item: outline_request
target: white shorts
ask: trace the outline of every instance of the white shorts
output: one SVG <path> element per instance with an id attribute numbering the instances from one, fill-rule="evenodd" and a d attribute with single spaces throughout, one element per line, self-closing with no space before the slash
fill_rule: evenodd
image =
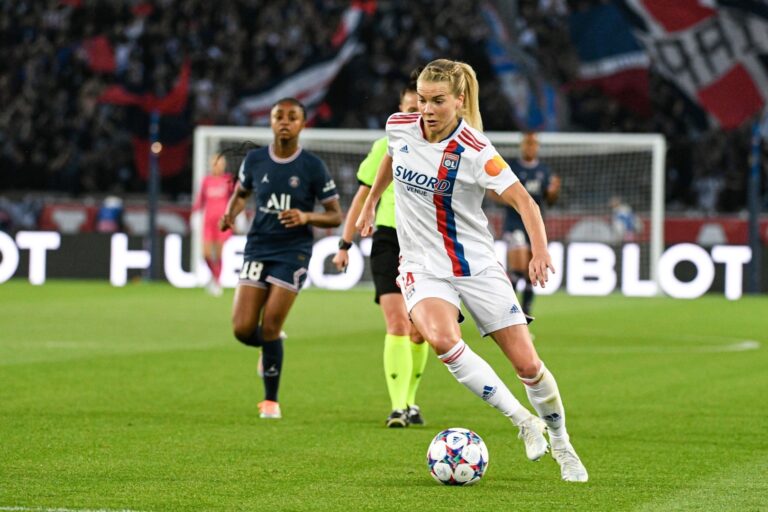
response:
<path id="1" fill-rule="evenodd" d="M 503 328 L 513 325 L 526 324 L 526 320 L 515 294 L 514 289 L 502 267 L 499 265 L 490 267 L 474 275 L 467 277 L 454 277 L 438 278 L 427 272 L 401 272 L 398 278 L 398 284 L 405 300 L 408 313 L 420 301 L 427 298 L 439 298 L 452 304 L 460 310 L 462 302 L 472 316 L 480 332 L 484 336 Z"/>

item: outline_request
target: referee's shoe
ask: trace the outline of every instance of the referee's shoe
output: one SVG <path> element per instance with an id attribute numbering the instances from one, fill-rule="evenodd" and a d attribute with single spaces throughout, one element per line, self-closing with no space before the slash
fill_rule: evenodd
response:
<path id="1" fill-rule="evenodd" d="M 416 405 L 411 405 L 408 409 L 408 421 L 410 425 L 423 426 L 425 425 L 425 421 L 421 415 L 420 407 Z"/>
<path id="2" fill-rule="evenodd" d="M 394 409 L 388 417 L 385 424 L 387 428 L 406 428 L 409 424 L 408 411 L 403 409 Z"/>

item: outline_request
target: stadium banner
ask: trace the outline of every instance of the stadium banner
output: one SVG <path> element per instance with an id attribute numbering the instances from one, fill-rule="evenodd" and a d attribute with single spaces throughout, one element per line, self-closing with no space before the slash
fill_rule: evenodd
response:
<path id="1" fill-rule="evenodd" d="M 511 108 L 518 126 L 527 130 L 558 131 L 559 127 L 556 95 L 554 87 L 531 72 L 513 58 L 509 49 L 515 49 L 520 60 L 524 59 L 524 52 L 517 49 L 508 33 L 498 12 L 488 1 L 481 4 L 481 12 L 490 32 L 486 39 L 485 50 L 492 67 L 500 84 L 501 89 Z"/>
<path id="2" fill-rule="evenodd" d="M 660 74 L 673 83 L 696 104 L 707 112 L 712 125 L 726 129 L 736 128 L 761 111 L 768 97 L 768 9 L 763 2 L 718 0 L 619 0 L 637 36 L 647 50 L 653 66 Z"/>
<path id="3" fill-rule="evenodd" d="M 45 231 L 55 231 L 61 234 L 100 233 L 121 231 L 131 236 L 146 236 L 149 231 L 149 213 L 145 204 L 131 203 L 125 206 L 121 204 L 118 212 L 112 212 L 107 206 L 108 199 L 102 205 L 68 201 L 62 202 L 48 202 L 36 216 L 38 220 L 37 229 Z M 680 243 L 693 243 L 706 247 L 717 245 L 747 245 L 749 240 L 749 226 L 746 219 L 735 216 L 683 216 L 667 215 L 664 221 L 664 242 L 667 246 Z M 577 239 L 576 232 L 587 223 L 590 227 L 590 241 L 598 241 L 612 245 L 621 240 L 612 227 L 613 219 L 607 216 L 579 215 L 551 211 L 547 213 L 547 234 L 550 241 L 565 241 Z M 166 204 L 159 207 L 156 222 L 160 234 L 178 234 L 184 236 L 190 235 L 190 206 Z M 499 211 L 487 211 L 490 231 L 500 239 L 503 229 L 503 214 Z M 110 217 L 117 215 L 117 226 L 112 227 L 100 225 L 105 211 L 110 213 Z M 768 219 L 763 219 L 759 226 L 762 242 L 768 246 Z M 640 214 L 637 221 L 644 226 L 650 225 L 650 217 Z M 640 235 L 629 241 L 647 241 L 648 231 L 644 230 Z M 317 239 L 334 233 L 330 230 L 318 230 Z M 252 211 L 246 211 L 244 217 L 246 226 L 252 219 Z M 600 232 L 608 234 L 602 239 L 595 234 Z"/>
<path id="4" fill-rule="evenodd" d="M 82 49 L 85 54 L 85 59 L 90 69 L 97 73 L 113 74 L 116 69 L 116 62 L 114 50 L 107 36 L 103 35 L 98 35 L 84 40 L 82 44 Z"/>
<path id="5" fill-rule="evenodd" d="M 180 174 L 188 165 L 191 152 L 191 133 L 192 127 L 189 108 L 191 65 L 189 61 L 184 61 L 181 66 L 176 82 L 167 95 L 159 97 L 150 92 L 129 90 L 126 86 L 119 84 L 107 87 L 99 98 L 100 102 L 126 107 L 126 124 L 131 133 L 134 152 L 134 164 L 140 177 L 144 180 L 149 178 L 150 132 L 150 117 L 153 112 L 158 112 L 160 116 L 158 139 L 162 147 L 157 160 L 161 177 L 171 177 Z"/>
<path id="6" fill-rule="evenodd" d="M 593 85 L 599 88 L 606 94 L 613 97 L 628 108 L 642 115 L 650 115 L 649 80 L 648 70 L 650 65 L 650 59 L 645 49 L 636 39 L 632 33 L 632 28 L 624 18 L 619 7 L 611 3 L 602 3 L 572 11 L 569 17 L 569 32 L 579 58 L 579 81 L 569 84 L 569 88 Z"/>
<path id="7" fill-rule="evenodd" d="M 311 124 L 319 107 L 331 84 L 342 68 L 355 54 L 359 47 L 356 33 L 364 13 L 363 7 L 354 1 L 342 16 L 342 21 L 333 38 L 333 42 L 338 51 L 333 57 L 313 65 L 284 78 L 280 83 L 267 90 L 254 95 L 241 98 L 237 107 L 238 111 L 250 120 L 252 125 L 269 126 L 269 117 L 272 106 L 279 100 L 286 97 L 293 97 L 302 102 L 306 109 L 308 123 Z"/>
<path id="8" fill-rule="evenodd" d="M 650 297 L 662 293 L 671 297 L 692 299 L 711 292 L 724 292 L 727 299 L 736 300 L 742 296 L 745 278 L 744 268 L 752 259 L 751 247 L 743 245 L 715 245 L 708 249 L 692 243 L 681 243 L 668 247 L 659 260 L 660 288 L 640 272 L 641 249 L 638 244 L 611 245 L 597 242 L 551 242 L 549 248 L 557 273 L 552 275 L 545 289 L 536 288 L 538 294 L 550 294 L 561 290 L 576 296 L 602 296 L 617 292 L 634 297 Z M 150 267 L 151 257 L 144 245 L 145 237 L 129 236 L 124 233 L 64 235 L 54 231 L 18 231 L 14 237 L 0 230 L 0 284 L 14 277 L 28 279 L 32 285 L 43 285 L 47 279 L 62 278 L 108 279 L 112 285 L 122 287 L 132 281 L 141 280 Z M 371 281 L 369 258 L 371 243 L 370 237 L 349 249 L 350 261 L 346 273 L 338 273 L 330 262 L 338 247 L 339 236 L 327 236 L 316 240 L 309 265 L 306 285 L 325 289 L 344 290 Z M 165 279 L 173 286 L 183 288 L 200 287 L 209 281 L 210 277 L 206 265 L 199 265 L 200 272 L 196 274 L 185 268 L 183 262 L 189 262 L 190 240 L 178 234 L 166 235 L 158 255 Z M 225 243 L 222 258 L 222 286 L 235 287 L 243 260 L 245 236 L 235 235 Z M 495 246 L 500 262 L 506 261 L 506 243 L 498 241 Z M 768 291 L 768 286 L 764 279 L 761 290 Z"/>

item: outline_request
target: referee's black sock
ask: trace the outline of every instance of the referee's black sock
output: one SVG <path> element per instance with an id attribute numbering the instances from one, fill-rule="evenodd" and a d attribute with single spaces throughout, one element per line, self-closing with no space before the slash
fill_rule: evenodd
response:
<path id="1" fill-rule="evenodd" d="M 263 377 L 265 389 L 265 399 L 278 402 L 278 391 L 284 353 L 282 337 L 274 340 L 263 340 L 262 351 Z"/>

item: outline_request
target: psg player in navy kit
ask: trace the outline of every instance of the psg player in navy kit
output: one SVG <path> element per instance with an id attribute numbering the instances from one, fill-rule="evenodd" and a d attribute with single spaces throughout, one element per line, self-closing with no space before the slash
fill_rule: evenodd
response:
<path id="1" fill-rule="evenodd" d="M 539 143 L 536 133 L 526 131 L 521 142 L 521 157 L 510 163 L 510 167 L 536 203 L 543 208 L 544 204 L 552 205 L 558 198 L 560 191 L 560 177 L 553 174 L 548 166 L 540 161 L 538 157 Z M 522 295 L 521 305 L 525 313 L 530 315 L 534 296 L 533 285 L 528 274 L 528 267 L 532 257 L 531 242 L 520 215 L 516 210 L 505 204 L 505 217 L 503 238 L 508 247 L 508 274 L 515 287 L 521 278 L 525 280 L 525 288 Z"/>
<path id="2" fill-rule="evenodd" d="M 305 280 L 313 243 L 312 226 L 335 227 L 342 223 L 342 215 L 336 187 L 323 161 L 299 146 L 299 135 L 306 123 L 304 106 L 294 98 L 286 98 L 278 101 L 272 108 L 270 119 L 275 141 L 268 147 L 249 151 L 240 168 L 237 186 L 219 223 L 222 231 L 233 227 L 236 216 L 244 209 L 249 196 L 255 192 L 255 216 L 248 234 L 244 255 L 244 261 L 234 299 L 232 322 L 235 337 L 247 346 L 261 347 L 265 400 L 259 403 L 260 418 L 281 418 L 278 392 L 283 356 L 282 326 Z M 314 212 L 315 202 L 320 202 L 326 211 Z"/>

